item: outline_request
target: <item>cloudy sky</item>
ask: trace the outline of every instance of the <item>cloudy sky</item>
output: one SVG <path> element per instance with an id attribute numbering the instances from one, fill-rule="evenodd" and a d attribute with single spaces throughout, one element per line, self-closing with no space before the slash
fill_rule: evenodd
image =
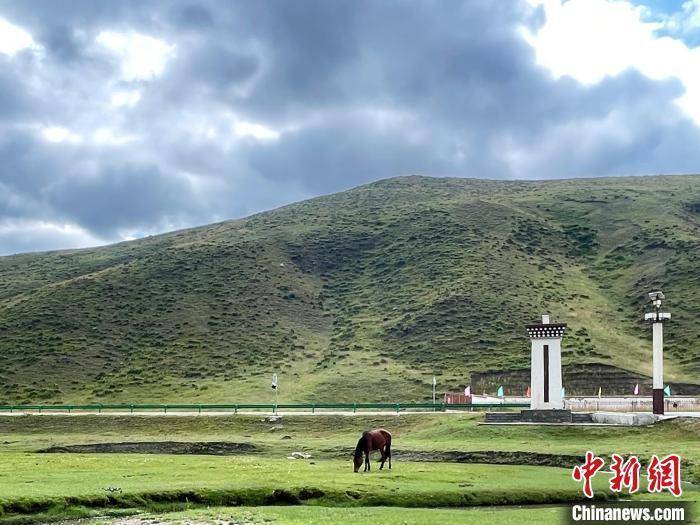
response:
<path id="1" fill-rule="evenodd" d="M 143 1 L 0 0 L 0 254 L 95 245 L 231 218 L 396 175 L 413 174 L 510 179 L 700 172 L 700 0 L 576 0 L 372 1 L 351 0 Z"/>

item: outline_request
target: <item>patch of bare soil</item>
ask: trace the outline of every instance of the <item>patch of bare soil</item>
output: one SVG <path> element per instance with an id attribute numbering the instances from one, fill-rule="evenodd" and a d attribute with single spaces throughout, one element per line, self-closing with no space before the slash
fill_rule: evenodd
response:
<path id="1" fill-rule="evenodd" d="M 54 446 L 38 451 L 42 453 L 127 453 L 206 455 L 231 455 L 255 453 L 260 452 L 261 448 L 250 443 L 222 442 L 195 442 L 155 441 L 153 442 L 129 442 L 107 443 L 84 444 L 60 446 Z"/>
<path id="2" fill-rule="evenodd" d="M 91 525 L 97 523 L 108 525 L 253 525 L 253 523 L 247 520 L 239 521 L 228 519 L 217 518 L 206 521 L 188 519 L 166 520 L 168 519 L 139 517 L 112 518 L 89 518 L 56 522 L 56 525 Z"/>
<path id="3" fill-rule="evenodd" d="M 571 468 L 585 461 L 584 455 L 564 455 L 540 453 L 513 451 L 473 451 L 469 452 L 455 451 L 435 452 L 407 451 L 394 455 L 399 459 L 405 459 L 413 461 L 431 461 L 465 463 L 474 463 L 516 465 L 549 466 L 554 467 Z"/>
<path id="4" fill-rule="evenodd" d="M 411 451 L 398 449 L 392 451 L 392 459 L 399 461 L 403 460 L 408 461 L 445 462 L 515 465 L 549 466 L 554 467 L 570 468 L 585 461 L 584 455 L 566 455 L 513 451 Z M 341 457 L 349 457 L 353 452 L 349 449 L 330 449 L 325 451 Z"/>

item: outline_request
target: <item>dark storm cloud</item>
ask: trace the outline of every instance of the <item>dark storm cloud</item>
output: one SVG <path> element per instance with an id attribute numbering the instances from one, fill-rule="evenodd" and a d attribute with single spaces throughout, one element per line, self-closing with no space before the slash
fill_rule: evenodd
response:
<path id="1" fill-rule="evenodd" d="M 54 208 L 66 211 L 66 215 L 79 224 L 86 226 L 99 235 L 109 235 L 114 233 L 115 224 L 139 228 L 163 222 L 167 223 L 178 217 L 188 218 L 192 204 L 192 189 L 187 180 L 181 177 L 164 175 L 155 165 L 134 165 L 127 163 L 114 163 L 101 167 L 98 173 L 66 177 L 56 184 L 48 191 L 47 200 Z"/>
<path id="2" fill-rule="evenodd" d="M 232 46 L 230 49 L 220 42 L 207 43 L 193 45 L 190 49 L 185 49 L 171 69 L 170 75 L 163 80 L 166 82 L 172 79 L 172 84 L 178 86 L 186 85 L 205 90 L 209 96 L 214 95 L 225 100 L 228 95 L 228 90 L 237 86 L 242 82 L 250 78 L 259 70 L 259 60 L 254 54 L 241 51 Z"/>
<path id="3" fill-rule="evenodd" d="M 534 51 L 522 37 L 523 26 L 534 30 L 544 24 L 544 11 L 516 2 L 393 2 L 389 1 L 201 2 L 60 2 L 0 2 L 0 16 L 29 31 L 42 50 L 0 56 L 0 254 L 19 248 L 48 247 L 46 230 L 36 231 L 36 245 L 26 238 L 32 228 L 3 231 L 1 224 L 32 220 L 77 225 L 88 239 L 116 240 L 125 232 L 143 233 L 244 215 L 260 209 L 394 175 L 414 173 L 491 178 L 532 178 L 693 171 L 700 161 L 700 131 L 675 105 L 683 86 L 676 80 L 654 81 L 630 70 L 588 87 L 566 76 L 558 80 L 536 63 Z M 102 31 L 151 36 L 171 47 L 162 71 L 134 76 L 123 72 L 124 56 L 95 42 Z M 149 51 L 144 48 L 126 60 L 137 61 Z M 78 242 L 74 233 L 54 245 Z"/>
<path id="4" fill-rule="evenodd" d="M 204 204 L 198 201 L 191 183 L 186 177 L 162 173 L 158 166 L 144 163 L 131 163 L 114 157 L 97 162 L 83 162 L 81 158 L 84 152 L 83 148 L 52 144 L 47 146 L 30 134 L 22 133 L 10 133 L 0 138 L 0 162 L 3 166 L 2 191 L 0 195 L 0 213 L 13 218 L 49 220 L 53 218 L 62 223 L 73 223 L 98 235 L 113 238 L 121 228 L 148 229 L 154 224 L 167 225 L 180 220 L 188 221 L 199 216 L 197 207 Z"/>
<path id="5" fill-rule="evenodd" d="M 73 29 L 61 23 L 47 26 L 38 36 L 38 40 L 58 61 L 70 62 L 79 58 L 85 45 L 85 40 L 77 36 Z"/>
<path id="6" fill-rule="evenodd" d="M 213 24 L 213 18 L 211 13 L 204 6 L 195 4 L 187 4 L 185 5 L 176 5 L 170 12 L 172 23 L 176 26 L 183 29 L 195 30 L 209 29 Z"/>
<path id="7" fill-rule="evenodd" d="M 0 125 L 8 119 L 14 119 L 24 112 L 28 111 L 29 102 L 21 88 L 22 79 L 13 69 L 8 59 L 0 55 L 0 120 Z"/>
<path id="8" fill-rule="evenodd" d="M 360 184 L 381 178 L 382 173 L 390 172 L 394 174 L 431 173 L 438 175 L 444 174 L 452 167 L 450 163 L 440 159 L 438 151 L 433 151 L 430 157 L 425 157 L 424 152 L 415 146 L 392 126 L 385 130 L 359 116 L 352 118 L 344 115 L 316 127 L 311 126 L 290 135 L 278 144 L 251 148 L 246 155 L 255 171 L 265 174 L 268 178 L 281 181 L 291 178 L 301 181 L 305 187 L 313 188 L 315 192 L 323 193 L 352 184 Z"/>

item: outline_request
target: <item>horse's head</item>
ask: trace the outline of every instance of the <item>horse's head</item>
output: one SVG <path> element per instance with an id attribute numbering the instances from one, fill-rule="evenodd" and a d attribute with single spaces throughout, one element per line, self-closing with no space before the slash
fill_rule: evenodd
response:
<path id="1" fill-rule="evenodd" d="M 359 455 L 354 455 L 353 458 L 353 462 L 354 472 L 357 473 L 362 465 L 363 461 L 363 458 L 361 454 Z"/>

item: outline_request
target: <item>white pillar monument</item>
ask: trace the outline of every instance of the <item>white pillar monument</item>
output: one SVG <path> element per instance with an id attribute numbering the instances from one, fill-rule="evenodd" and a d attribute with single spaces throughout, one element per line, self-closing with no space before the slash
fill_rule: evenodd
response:
<path id="1" fill-rule="evenodd" d="M 549 315 L 542 315 L 542 322 L 538 324 L 531 324 L 526 327 L 531 343 L 531 410 L 563 410 L 562 386 L 561 351 L 561 342 L 567 325 L 563 323 L 550 323 Z"/>
<path id="2" fill-rule="evenodd" d="M 654 414 L 664 415 L 663 352 L 663 323 L 671 319 L 671 313 L 664 313 L 660 312 L 661 302 L 665 297 L 662 291 L 649 292 L 650 301 L 654 308 L 654 312 L 649 312 L 645 314 L 645 321 L 650 322 L 652 326 L 652 365 L 653 369 L 652 396 L 652 409 Z"/>

